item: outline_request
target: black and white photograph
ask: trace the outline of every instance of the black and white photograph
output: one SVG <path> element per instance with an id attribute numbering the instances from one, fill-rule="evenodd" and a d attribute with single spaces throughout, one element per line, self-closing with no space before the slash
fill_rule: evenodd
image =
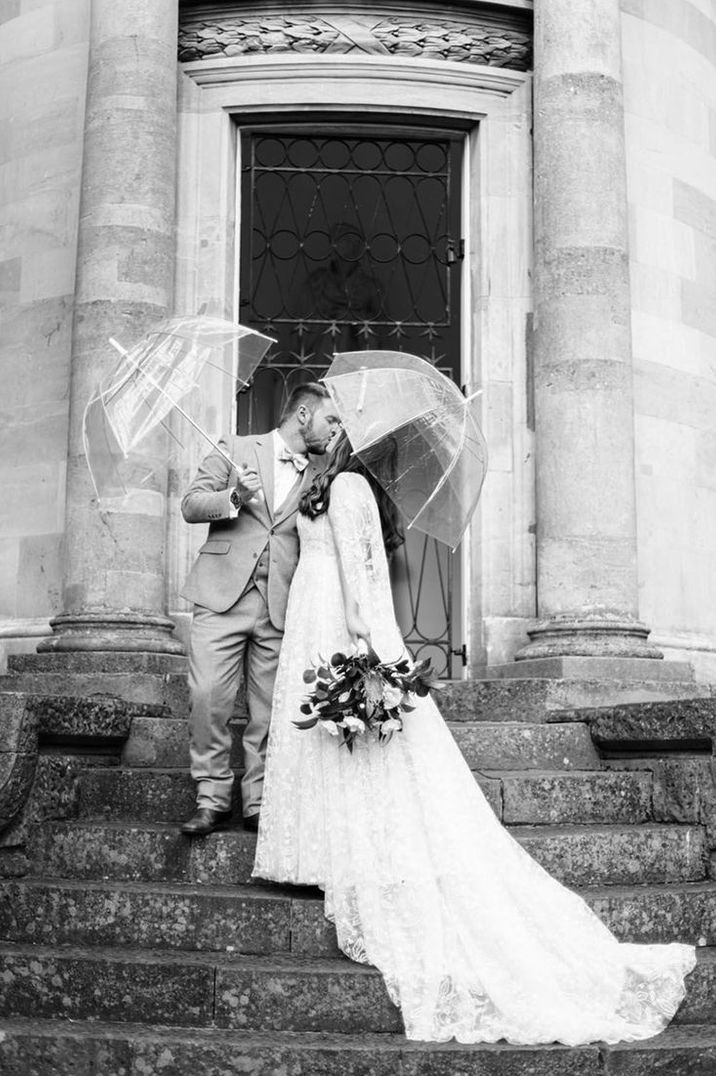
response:
<path id="1" fill-rule="evenodd" d="M 0 0 L 0 1076 L 716 1076 L 716 0 Z"/>

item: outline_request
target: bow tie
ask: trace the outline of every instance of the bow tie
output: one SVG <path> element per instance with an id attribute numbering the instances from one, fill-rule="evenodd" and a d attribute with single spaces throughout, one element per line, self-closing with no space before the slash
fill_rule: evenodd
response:
<path id="1" fill-rule="evenodd" d="M 287 447 L 284 447 L 279 451 L 278 458 L 279 460 L 292 463 L 298 473 L 303 472 L 308 465 L 308 460 L 306 456 L 294 453 Z"/>

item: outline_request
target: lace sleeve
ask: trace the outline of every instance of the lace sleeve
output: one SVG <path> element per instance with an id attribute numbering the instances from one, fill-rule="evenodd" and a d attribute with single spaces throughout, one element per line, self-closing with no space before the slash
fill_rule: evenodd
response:
<path id="1" fill-rule="evenodd" d="M 352 473 L 342 473 L 335 478 L 331 487 L 331 497 L 328 513 L 337 553 L 340 559 L 346 579 L 361 605 L 368 599 L 374 586 L 388 585 L 388 570 L 377 504 L 369 485 L 363 476 Z"/>

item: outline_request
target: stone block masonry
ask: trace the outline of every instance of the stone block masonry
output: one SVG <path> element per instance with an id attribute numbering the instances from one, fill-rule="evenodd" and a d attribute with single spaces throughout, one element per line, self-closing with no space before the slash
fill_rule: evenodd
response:
<path id="1" fill-rule="evenodd" d="M 633 341 L 635 370 L 636 468 L 640 578 L 640 614 L 652 627 L 653 639 L 669 657 L 684 657 L 694 661 L 699 679 L 713 679 L 716 674 L 716 564 L 711 552 L 716 541 L 716 493 L 710 468 L 698 463 L 709 458 L 716 402 L 716 142 L 713 137 L 716 102 L 716 9 L 704 0 L 630 0 L 622 5 L 622 28 Z"/>
<path id="2" fill-rule="evenodd" d="M 13 643 L 13 648 L 34 644 L 38 623 L 59 611 L 61 588 L 60 553 L 64 520 L 71 326 L 76 257 L 79 191 L 82 160 L 90 2 L 47 0 L 43 4 L 5 1 L 0 9 L 0 186 L 4 192 L 0 215 L 0 316 L 3 325 L 0 370 L 2 397 L 0 429 L 0 486 L 3 490 L 0 524 L 0 626 L 4 635 L 29 633 L 28 643 Z M 0 663 L 5 644 L 0 640 Z"/>

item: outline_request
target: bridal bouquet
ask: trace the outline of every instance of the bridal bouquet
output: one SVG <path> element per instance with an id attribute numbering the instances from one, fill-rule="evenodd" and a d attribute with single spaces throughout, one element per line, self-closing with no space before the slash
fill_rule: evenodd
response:
<path id="1" fill-rule="evenodd" d="M 435 685 L 429 660 L 425 660 L 412 664 L 406 656 L 395 662 L 381 662 L 372 647 L 365 653 L 358 653 L 348 656 L 340 652 L 334 654 L 329 662 L 304 670 L 303 681 L 312 688 L 299 708 L 303 717 L 293 722 L 299 729 L 311 729 L 319 723 L 329 734 L 340 737 L 351 752 L 356 737 L 370 731 L 376 733 L 380 742 L 387 743 L 394 733 L 403 729 L 403 714 L 414 710 L 411 700 L 416 696 L 424 698 Z"/>

